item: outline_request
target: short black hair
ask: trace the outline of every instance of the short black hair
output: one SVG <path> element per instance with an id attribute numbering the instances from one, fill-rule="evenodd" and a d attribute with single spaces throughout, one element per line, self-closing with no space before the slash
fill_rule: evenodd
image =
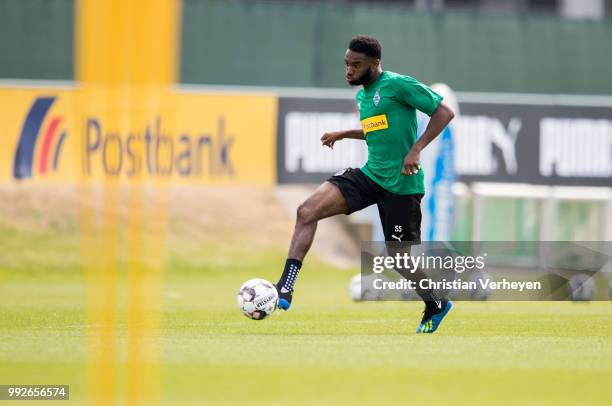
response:
<path id="1" fill-rule="evenodd" d="M 382 47 L 378 40 L 371 36 L 361 35 L 352 37 L 347 48 L 352 51 L 362 53 L 370 57 L 380 59 L 382 52 Z"/>

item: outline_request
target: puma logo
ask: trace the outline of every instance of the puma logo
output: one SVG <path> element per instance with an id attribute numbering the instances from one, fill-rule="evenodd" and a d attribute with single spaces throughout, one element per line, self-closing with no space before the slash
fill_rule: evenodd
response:
<path id="1" fill-rule="evenodd" d="M 393 234 L 392 233 L 391 237 L 401 242 L 401 237 L 402 239 L 403 234 L 402 234 L 398 236 L 397 236 Z"/>

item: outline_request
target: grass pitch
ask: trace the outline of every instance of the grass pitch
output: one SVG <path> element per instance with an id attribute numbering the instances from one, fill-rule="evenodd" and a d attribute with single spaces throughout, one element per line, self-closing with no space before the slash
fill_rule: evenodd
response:
<path id="1" fill-rule="evenodd" d="M 312 256 L 307 260 L 298 282 L 293 308 L 287 313 L 278 312 L 264 321 L 251 321 L 238 312 L 235 296 L 241 283 L 256 276 L 275 281 L 283 264 L 285 251 L 261 243 L 261 226 L 242 242 L 235 239 L 245 234 L 244 221 L 237 222 L 232 239 L 228 222 L 190 228 L 200 208 L 195 208 L 179 225 L 189 232 L 173 232 L 160 291 L 160 309 L 141 316 L 160 320 L 156 327 L 143 327 L 139 330 L 143 343 L 159 350 L 158 363 L 146 367 L 159 372 L 159 387 L 147 387 L 146 391 L 159 392 L 158 402 L 140 404 L 190 405 L 490 405 L 612 405 L 612 307 L 611 303 L 458 302 L 435 335 L 414 334 L 421 315 L 422 304 L 401 302 L 353 303 L 348 298 L 348 280 L 357 270 L 338 270 L 319 262 Z M 0 211 L 8 214 L 0 217 L 0 384 L 70 384 L 71 400 L 64 404 L 92 404 L 87 333 L 95 326 L 86 318 L 87 286 L 80 270 L 78 226 L 69 209 L 50 219 L 48 203 L 39 209 L 23 203 L 21 195 Z M 118 365 L 114 378 L 119 390 L 111 404 L 128 404 L 126 392 L 128 334 L 126 310 L 126 277 L 119 277 L 116 330 L 108 354 Z M 266 236 L 284 246 L 287 236 L 278 236 L 278 230 L 291 230 L 281 218 Z M 5 405 L 36 404 L 32 402 L 1 402 Z M 210 215 L 210 221 L 222 221 L 223 217 Z M 270 212 L 257 218 L 272 218 Z M 188 201 L 210 202 L 203 198 Z M 71 205 L 57 204 L 60 209 Z"/>
<path id="2" fill-rule="evenodd" d="M 277 271 L 271 265 L 282 262 L 271 252 L 267 260 L 251 267 L 195 273 L 191 271 L 168 273 L 162 291 L 163 299 L 160 330 L 143 332 L 143 336 L 159 337 L 161 404 L 172 405 L 302 404 L 311 405 L 429 404 L 436 402 L 458 405 L 562 405 L 612 405 L 612 308 L 609 303 L 526 303 L 510 302 L 480 303 L 459 302 L 435 335 L 414 335 L 422 311 L 419 303 L 351 303 L 346 290 L 350 272 L 332 269 L 320 264 L 307 264 L 299 281 L 293 309 L 286 313 L 278 312 L 264 321 L 252 321 L 238 313 L 234 293 L 245 279 L 256 276 L 274 279 Z M 87 355 L 84 344 L 83 284 L 78 275 L 18 275 L 3 272 L 0 294 L 0 383 L 70 383 L 73 404 L 85 404 L 89 397 L 83 372 Z M 124 345 L 123 324 L 118 325 L 117 349 Z M 126 358 L 119 349 L 118 360 Z"/>

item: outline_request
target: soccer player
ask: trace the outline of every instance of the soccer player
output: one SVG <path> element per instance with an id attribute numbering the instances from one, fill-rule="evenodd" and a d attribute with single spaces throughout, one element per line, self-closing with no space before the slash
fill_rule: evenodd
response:
<path id="1" fill-rule="evenodd" d="M 321 185 L 298 207 L 296 224 L 284 270 L 276 286 L 279 293 L 279 309 L 288 310 L 291 304 L 294 286 L 304 258 L 312 243 L 319 220 L 339 214 L 350 214 L 373 204 L 377 205 L 386 241 L 420 242 L 421 200 L 425 192 L 423 172 L 419 164 L 420 153 L 448 124 L 454 117 L 452 110 L 442 102 L 442 97 L 412 77 L 381 70 L 381 46 L 378 40 L 370 36 L 356 36 L 351 39 L 345 54 L 345 73 L 347 82 L 353 86 L 362 86 L 356 96 L 362 128 L 323 134 L 321 139 L 322 145 L 333 149 L 336 142 L 347 138 L 365 140 L 368 147 L 368 159 L 363 167 L 346 169 L 334 175 Z M 426 305 L 417 333 L 433 333 L 453 305 L 450 300 L 440 300 L 432 290 L 416 289 Z M 425 132 L 417 139 L 417 109 L 431 117 Z M 411 277 L 423 278 L 424 274 L 420 270 Z"/>

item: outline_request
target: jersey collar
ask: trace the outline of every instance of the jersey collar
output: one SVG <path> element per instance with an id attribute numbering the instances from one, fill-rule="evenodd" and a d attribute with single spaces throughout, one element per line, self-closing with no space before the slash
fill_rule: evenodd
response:
<path id="1" fill-rule="evenodd" d="M 377 83 L 381 80 L 386 73 L 388 71 L 382 71 L 376 81 L 369 85 L 365 86 L 365 85 L 363 86 L 364 90 L 365 91 L 367 92 L 374 88 Z"/>

